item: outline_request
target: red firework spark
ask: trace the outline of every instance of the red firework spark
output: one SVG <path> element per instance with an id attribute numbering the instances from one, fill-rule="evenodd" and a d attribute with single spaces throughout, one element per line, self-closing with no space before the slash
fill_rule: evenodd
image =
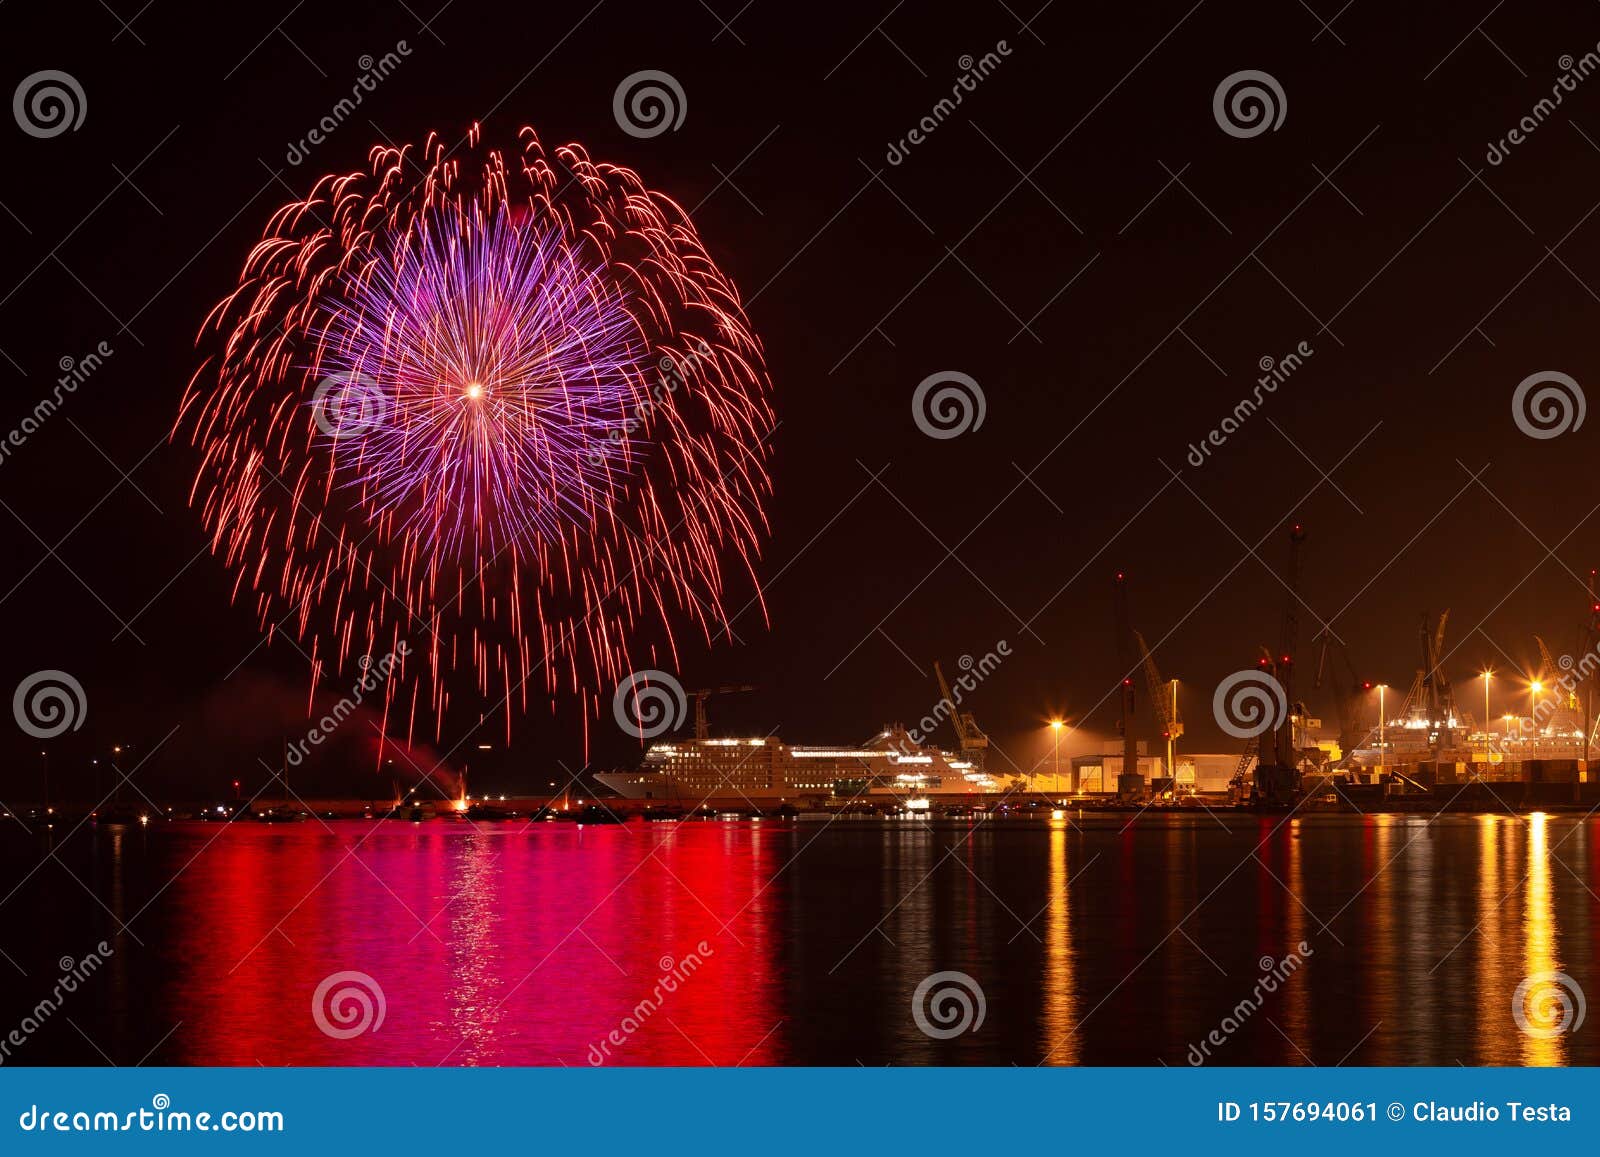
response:
<path id="1" fill-rule="evenodd" d="M 370 172 L 323 176 L 305 199 L 280 207 L 247 260 L 237 288 L 210 312 L 200 338 L 214 347 L 187 388 L 175 427 L 201 454 L 191 498 L 209 532 L 211 549 L 235 572 L 235 601 L 248 600 L 267 633 L 286 628 L 309 652 L 313 682 L 355 668 L 356 658 L 409 651 L 385 685 L 385 725 L 397 707 L 411 736 L 420 711 L 432 711 L 436 736 L 444 729 L 453 672 L 471 669 L 477 694 L 504 710 L 508 738 L 514 709 L 527 710 L 530 681 L 553 697 L 564 688 L 591 705 L 635 668 L 634 651 L 654 656 L 657 634 L 677 664 L 677 624 L 689 623 L 708 643 L 731 619 L 725 564 L 750 576 L 767 532 L 769 379 L 736 290 L 708 255 L 685 211 L 625 168 L 593 162 L 577 144 L 547 152 L 530 128 L 511 157 L 481 145 L 476 126 L 458 156 L 435 134 L 420 147 L 374 148 Z"/>

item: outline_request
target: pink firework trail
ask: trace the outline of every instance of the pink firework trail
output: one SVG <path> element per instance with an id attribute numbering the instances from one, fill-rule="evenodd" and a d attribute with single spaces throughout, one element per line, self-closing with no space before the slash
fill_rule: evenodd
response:
<path id="1" fill-rule="evenodd" d="M 764 360 L 733 285 L 714 264 L 684 211 L 624 168 L 593 162 L 576 144 L 547 152 L 530 128 L 513 157 L 481 145 L 476 127 L 459 155 L 433 134 L 421 148 L 375 148 L 370 173 L 323 176 L 305 199 L 279 208 L 247 260 L 237 288 L 210 313 L 200 339 L 215 346 L 189 385 L 175 427 L 201 454 L 191 500 L 199 509 L 214 551 L 235 573 L 235 599 L 249 602 L 267 633 L 287 629 L 312 660 L 312 684 L 408 643 L 409 653 L 385 686 L 385 726 L 401 711 L 409 738 L 422 714 L 443 732 L 456 672 L 471 670 L 477 695 L 510 721 L 540 687 L 550 702 L 565 689 L 590 707 L 662 646 L 674 667 L 683 623 L 709 643 L 734 614 L 726 569 L 750 579 L 766 533 L 768 439 L 774 427 Z"/>

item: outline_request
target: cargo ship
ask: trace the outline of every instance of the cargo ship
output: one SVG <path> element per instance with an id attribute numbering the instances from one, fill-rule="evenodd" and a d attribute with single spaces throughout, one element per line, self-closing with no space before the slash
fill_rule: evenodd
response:
<path id="1" fill-rule="evenodd" d="M 1578 709 L 1561 706 L 1539 717 L 1507 715 L 1500 730 L 1481 727 L 1471 716 L 1448 716 L 1441 722 L 1432 722 L 1425 711 L 1415 708 L 1381 728 L 1374 727 L 1352 751 L 1346 766 L 1364 780 L 1376 774 L 1422 777 L 1433 773 L 1443 779 L 1536 780 L 1574 774 L 1584 783 L 1594 747 L 1585 743 L 1585 722 Z"/>

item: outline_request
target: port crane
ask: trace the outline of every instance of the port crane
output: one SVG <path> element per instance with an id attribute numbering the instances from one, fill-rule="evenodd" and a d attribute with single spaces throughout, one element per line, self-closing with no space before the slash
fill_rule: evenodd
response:
<path id="1" fill-rule="evenodd" d="M 1241 806 L 1252 799 L 1255 789 L 1246 782 L 1246 774 L 1250 772 L 1252 761 L 1258 767 L 1267 762 L 1266 757 L 1270 754 L 1265 739 L 1270 734 L 1275 738 L 1275 731 L 1270 731 L 1246 738 L 1236 769 L 1228 784 L 1232 801 Z M 1268 675 L 1273 675 L 1274 667 L 1271 652 L 1263 645 L 1260 649 L 1261 654 L 1257 661 L 1258 670 Z"/>
<path id="2" fill-rule="evenodd" d="M 1152 703 L 1156 705 L 1163 729 L 1163 736 L 1167 745 L 1167 775 L 1170 779 L 1172 794 L 1177 797 L 1177 771 L 1175 759 L 1175 743 L 1183 735 L 1184 727 L 1177 705 L 1175 681 L 1169 682 L 1163 680 L 1148 645 L 1140 632 L 1134 629 L 1133 636 L 1140 654 Z"/>
<path id="3" fill-rule="evenodd" d="M 1294 670 L 1298 641 L 1298 609 L 1302 551 L 1306 533 L 1301 524 L 1292 524 L 1289 534 L 1289 553 L 1284 579 L 1286 596 L 1280 632 L 1277 676 L 1283 688 L 1289 709 L 1275 736 L 1275 755 L 1279 765 L 1298 768 L 1298 752 L 1294 728 L 1296 719 L 1304 715 L 1304 706 L 1296 701 L 1294 691 Z"/>
<path id="4" fill-rule="evenodd" d="M 1596 592 L 1597 572 L 1591 568 L 1588 577 L 1588 589 L 1590 612 L 1586 628 L 1580 635 L 1579 654 L 1587 656 L 1600 649 L 1600 596 Z M 1596 720 L 1594 708 L 1594 682 L 1592 678 L 1584 680 L 1584 690 L 1583 705 L 1585 744 L 1582 755 L 1584 769 L 1587 775 L 1589 768 L 1589 756 L 1594 744 L 1596 728 L 1600 728 L 1600 721 Z"/>
<path id="5" fill-rule="evenodd" d="M 1427 611 L 1421 615 L 1418 635 L 1421 661 L 1402 707 L 1402 716 L 1414 720 L 1420 715 L 1427 731 L 1430 760 L 1436 775 L 1440 752 L 1453 747 L 1454 730 L 1460 719 L 1457 709 L 1452 685 L 1443 670 L 1444 640 L 1450 612 L 1446 608 L 1435 621 Z M 1391 771 L 1398 779 L 1426 791 L 1426 786 L 1399 773 Z"/>
<path id="6" fill-rule="evenodd" d="M 756 686 L 745 684 L 725 684 L 719 686 L 697 689 L 687 693 L 694 703 L 695 735 L 697 740 L 709 739 L 709 725 L 706 704 L 707 699 L 714 695 L 732 694 L 756 691 Z"/>
<path id="7" fill-rule="evenodd" d="M 1120 663 L 1124 666 L 1125 672 L 1122 682 L 1118 729 L 1123 741 L 1122 777 L 1139 777 L 1139 766 L 1134 721 L 1136 698 L 1133 675 L 1138 663 L 1133 657 L 1134 645 L 1128 599 L 1127 579 L 1125 573 L 1117 572 L 1114 582 L 1114 623 Z M 1135 779 L 1125 778 L 1118 785 L 1118 795 L 1123 795 L 1123 784 L 1133 784 Z"/>
<path id="8" fill-rule="evenodd" d="M 1559 677 L 1559 673 L 1569 669 L 1572 661 L 1568 656 L 1568 666 L 1564 667 L 1556 662 L 1542 637 L 1534 635 L 1545 668 L 1540 678 L 1548 685 Z M 1569 688 L 1566 693 L 1565 707 L 1570 711 L 1576 712 L 1579 706 L 1575 690 Z"/>
<path id="9" fill-rule="evenodd" d="M 1266 732 L 1256 739 L 1258 757 L 1255 769 L 1253 799 L 1258 805 L 1281 806 L 1290 803 L 1300 790 L 1300 776 L 1294 731 L 1296 719 L 1304 715 L 1304 707 L 1294 700 L 1294 668 L 1298 637 L 1298 610 L 1302 547 L 1306 536 L 1303 525 L 1295 522 L 1289 530 L 1289 553 L 1283 581 L 1286 595 L 1280 630 L 1279 647 L 1276 659 L 1269 653 L 1264 654 L 1260 669 L 1276 678 L 1282 689 L 1288 709 L 1271 737 L 1271 764 L 1267 758 L 1268 746 Z M 1242 787 L 1242 779 L 1252 753 L 1246 749 L 1235 777 L 1237 787 Z"/>
<path id="10" fill-rule="evenodd" d="M 1436 762 L 1439 749 L 1453 747 L 1453 730 L 1457 713 L 1452 685 L 1443 669 L 1443 645 L 1450 612 L 1447 608 L 1440 615 L 1434 628 L 1430 631 L 1430 616 L 1424 612 L 1420 627 L 1420 638 L 1424 663 L 1420 684 L 1428 712 L 1430 735 L 1434 745 L 1433 755 Z"/>
<path id="11" fill-rule="evenodd" d="M 984 766 L 989 743 L 986 733 L 979 727 L 973 714 L 962 710 L 943 672 L 939 662 L 935 660 L 933 665 L 943 700 L 949 704 L 951 724 L 957 735 L 959 747 L 964 757 L 980 771 Z"/>
<path id="12" fill-rule="evenodd" d="M 1345 646 L 1328 627 L 1317 635 L 1318 657 L 1313 689 L 1320 690 L 1326 681 L 1331 683 L 1339 721 L 1339 743 L 1342 763 L 1347 764 L 1353 751 L 1364 742 L 1369 729 L 1364 726 L 1364 697 L 1372 688 L 1372 683 L 1357 678 L 1354 665 Z"/>

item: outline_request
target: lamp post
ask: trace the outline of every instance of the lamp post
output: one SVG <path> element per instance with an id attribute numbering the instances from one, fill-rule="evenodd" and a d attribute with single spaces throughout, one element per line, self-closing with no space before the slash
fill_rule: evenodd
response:
<path id="1" fill-rule="evenodd" d="M 1530 729 L 1537 738 L 1537 712 L 1538 696 L 1543 690 L 1543 683 L 1536 680 L 1530 683 Z"/>
<path id="2" fill-rule="evenodd" d="M 1490 683 L 1493 672 L 1486 668 L 1482 674 L 1484 685 L 1484 730 L 1487 735 L 1489 729 L 1490 709 Z"/>
<path id="3" fill-rule="evenodd" d="M 1055 784 L 1053 786 L 1058 792 L 1060 787 L 1059 747 L 1060 737 L 1064 724 L 1062 720 L 1057 719 L 1050 722 L 1050 727 L 1052 732 L 1054 749 L 1053 762 Z"/>
<path id="4" fill-rule="evenodd" d="M 1380 703 L 1379 711 L 1380 753 L 1379 771 L 1381 774 L 1385 766 L 1386 754 L 1386 717 L 1385 700 L 1386 684 L 1378 684 Z"/>
<path id="5" fill-rule="evenodd" d="M 1171 698 L 1168 718 L 1173 721 L 1168 727 L 1167 742 L 1167 774 L 1169 778 L 1172 800 L 1176 804 L 1178 782 L 1175 751 L 1177 720 L 1177 679 L 1170 679 L 1169 684 Z"/>

